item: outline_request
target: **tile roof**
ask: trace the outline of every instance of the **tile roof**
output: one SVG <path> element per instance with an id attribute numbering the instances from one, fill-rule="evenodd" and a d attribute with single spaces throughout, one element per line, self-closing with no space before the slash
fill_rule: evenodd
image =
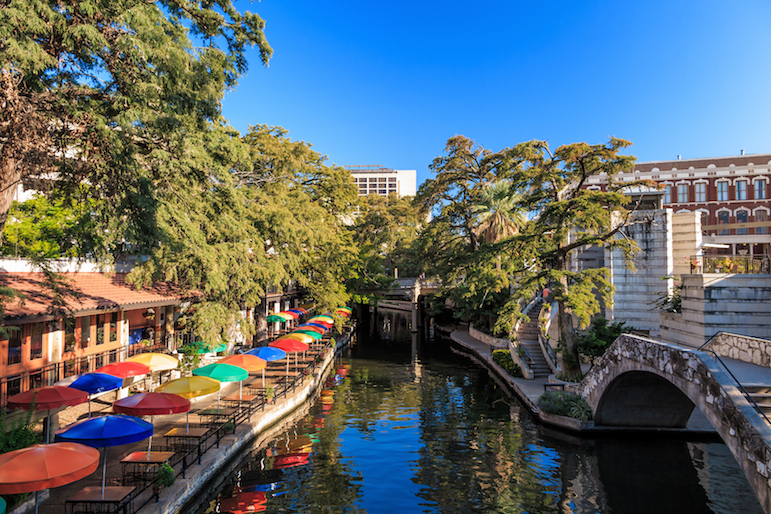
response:
<path id="1" fill-rule="evenodd" d="M 126 282 L 126 273 L 107 274 L 94 272 L 67 272 L 59 274 L 68 283 L 68 289 L 74 293 L 66 298 L 69 309 L 75 313 L 102 309 L 131 308 L 141 308 L 150 303 L 171 303 L 196 296 L 169 283 L 157 282 L 151 287 L 137 290 Z M 51 292 L 43 288 L 44 273 L 0 272 L 0 286 L 7 286 L 23 293 L 26 297 L 22 306 L 17 302 L 8 303 L 5 308 L 5 318 L 12 318 L 47 315 L 50 311 L 52 300 Z"/>

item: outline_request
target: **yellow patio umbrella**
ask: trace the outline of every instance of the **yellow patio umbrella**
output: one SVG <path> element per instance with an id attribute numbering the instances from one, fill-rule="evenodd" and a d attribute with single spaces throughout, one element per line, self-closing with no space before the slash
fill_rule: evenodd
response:
<path id="1" fill-rule="evenodd" d="M 289 338 L 298 339 L 306 343 L 311 343 L 315 340 L 311 335 L 305 334 L 301 332 L 294 331 L 286 335 L 278 338 L 279 339 Z"/>
<path id="2" fill-rule="evenodd" d="M 175 369 L 178 367 L 179 361 L 173 356 L 161 353 L 141 353 L 125 359 L 124 361 L 141 363 L 149 367 L 151 371 L 162 371 Z"/>
<path id="3" fill-rule="evenodd" d="M 219 391 L 221 384 L 218 380 L 203 376 L 190 376 L 172 380 L 155 388 L 155 392 L 159 392 L 176 394 L 188 399 L 206 395 Z M 186 419 L 186 432 L 189 426 Z"/>

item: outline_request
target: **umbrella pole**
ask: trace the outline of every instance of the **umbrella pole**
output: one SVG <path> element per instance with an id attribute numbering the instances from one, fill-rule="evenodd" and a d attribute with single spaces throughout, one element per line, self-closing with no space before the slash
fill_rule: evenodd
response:
<path id="1" fill-rule="evenodd" d="M 263 368 L 262 371 L 262 388 L 265 389 L 265 368 Z"/>
<path id="2" fill-rule="evenodd" d="M 106 457 L 107 459 L 106 452 L 106 447 L 102 450 L 104 451 L 103 466 L 102 481 L 102 485 L 101 489 L 102 497 L 104 497 L 105 484 L 106 480 Z"/>
<path id="3" fill-rule="evenodd" d="M 153 434 L 151 433 L 148 444 L 148 458 L 150 457 L 151 449 L 152 438 Z M 154 416 L 151 415 L 151 425 L 153 422 Z"/>
<path id="4" fill-rule="evenodd" d="M 189 432 L 189 409 L 186 413 L 186 432 Z"/>
<path id="5" fill-rule="evenodd" d="M 34 509 L 35 514 L 38 514 L 38 499 L 39 491 L 35 491 L 35 511 Z"/>

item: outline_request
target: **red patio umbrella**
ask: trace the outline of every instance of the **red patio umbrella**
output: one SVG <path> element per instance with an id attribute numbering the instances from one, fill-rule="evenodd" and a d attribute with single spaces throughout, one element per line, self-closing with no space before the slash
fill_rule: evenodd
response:
<path id="1" fill-rule="evenodd" d="M 189 412 L 191 405 L 189 400 L 176 394 L 156 392 L 150 392 L 137 394 L 118 400 L 112 404 L 114 413 L 126 414 L 134 416 L 143 416 L 150 415 L 152 424 L 154 415 L 167 415 L 177 413 Z M 151 450 L 152 436 L 151 434 L 148 444 L 148 456 Z"/>
<path id="2" fill-rule="evenodd" d="M 149 366 L 138 362 L 130 361 L 123 361 L 121 362 L 117 362 L 106 365 L 94 371 L 103 373 L 122 378 L 129 378 L 149 373 L 151 370 Z"/>
<path id="3" fill-rule="evenodd" d="M 297 352 L 304 352 L 309 349 L 309 345 L 297 339 L 294 339 L 289 336 L 282 337 L 268 344 L 272 347 L 278 348 L 288 353 L 295 353 L 296 364 L 297 366 Z M 289 360 L 287 357 L 287 368 L 286 375 L 288 378 L 289 368 Z"/>
<path id="4" fill-rule="evenodd" d="M 37 500 L 37 492 L 44 489 L 66 485 L 85 477 L 96 471 L 99 461 L 99 450 L 77 443 L 67 442 L 63 443 L 40 444 L 9 452 L 0 455 L 0 494 L 16 494 L 36 492 L 35 513 L 38 509 Z"/>
<path id="5" fill-rule="evenodd" d="M 61 386 L 48 386 L 29 390 L 9 397 L 7 401 L 7 405 L 9 409 L 20 409 L 29 410 L 34 406 L 35 410 L 52 410 L 67 406 L 74 406 L 88 401 L 88 393 L 77 389 Z M 46 442 L 49 441 L 49 423 L 46 424 Z"/>

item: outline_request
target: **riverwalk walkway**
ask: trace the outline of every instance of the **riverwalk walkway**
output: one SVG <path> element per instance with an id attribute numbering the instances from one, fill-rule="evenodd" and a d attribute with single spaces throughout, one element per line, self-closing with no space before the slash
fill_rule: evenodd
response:
<path id="1" fill-rule="evenodd" d="M 156 499 L 151 487 L 138 487 L 125 509 L 105 510 L 99 512 L 112 512 L 150 514 L 179 512 L 218 471 L 226 462 L 240 453 L 255 438 L 269 433 L 271 428 L 321 392 L 325 377 L 331 372 L 336 355 L 348 345 L 353 334 L 352 327 L 346 327 L 344 334 L 334 334 L 335 340 L 327 340 L 317 353 L 300 358 L 296 368 L 294 356 L 289 356 L 291 386 L 286 385 L 286 360 L 269 363 L 266 375 L 266 384 L 275 387 L 278 394 L 272 401 L 264 402 L 260 399 L 247 405 L 249 409 L 234 409 L 235 404 L 221 400 L 229 395 L 239 395 L 239 383 L 223 384 L 219 396 L 219 409 L 232 409 L 234 414 L 216 425 L 196 413 L 205 410 L 218 408 L 218 397 L 216 393 L 193 399 L 190 414 L 159 415 L 153 418 L 154 432 L 152 443 L 152 452 L 172 451 L 163 435 L 173 428 L 188 435 L 187 429 L 206 429 L 206 451 L 199 454 L 195 449 L 187 453 L 183 459 L 179 450 L 170 460 L 178 477 L 171 487 L 162 490 Z M 40 496 L 39 512 L 68 514 L 67 502 L 88 487 L 99 491 L 102 483 L 102 460 L 96 473 L 71 484 L 49 490 Z M 107 461 L 106 474 L 108 487 L 122 486 L 124 469 L 121 460 L 133 452 L 148 452 L 148 439 L 136 443 L 100 449 Z M 112 413 L 108 395 L 99 402 L 92 402 L 92 416 Z M 242 390 L 243 394 L 262 390 L 262 373 L 250 376 L 251 387 Z M 34 502 L 28 501 L 12 513 L 33 512 Z M 222 427 L 229 419 L 239 421 L 233 431 Z M 321 355 L 321 362 L 316 361 L 316 355 Z"/>

